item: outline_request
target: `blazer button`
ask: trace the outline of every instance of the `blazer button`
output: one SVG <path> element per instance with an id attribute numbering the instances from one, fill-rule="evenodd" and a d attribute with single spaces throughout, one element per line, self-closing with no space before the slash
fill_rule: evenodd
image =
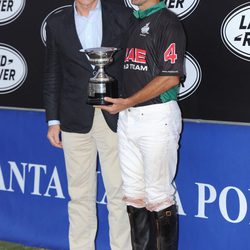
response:
<path id="1" fill-rule="evenodd" d="M 93 71 L 93 77 L 97 72 L 98 71 Z"/>

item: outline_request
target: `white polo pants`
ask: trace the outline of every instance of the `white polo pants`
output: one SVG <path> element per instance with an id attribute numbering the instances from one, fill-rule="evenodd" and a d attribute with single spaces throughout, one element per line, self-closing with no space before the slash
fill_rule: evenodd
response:
<path id="1" fill-rule="evenodd" d="M 118 124 L 119 148 L 119 154 L 122 171 L 124 198 L 127 205 L 131 205 L 135 207 L 145 207 L 151 211 L 159 211 L 175 203 L 174 198 L 175 189 L 172 184 L 176 173 L 178 144 L 182 126 L 181 113 L 178 104 L 174 100 L 166 103 L 133 108 L 120 112 Z"/>

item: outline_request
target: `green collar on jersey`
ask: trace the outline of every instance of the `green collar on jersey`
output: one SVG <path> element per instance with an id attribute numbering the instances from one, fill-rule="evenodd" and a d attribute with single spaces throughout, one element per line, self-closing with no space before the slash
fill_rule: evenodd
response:
<path id="1" fill-rule="evenodd" d="M 141 19 L 146 17 L 160 10 L 161 9 L 166 8 L 166 6 L 164 2 L 165 1 L 160 1 L 160 2 L 148 8 L 149 9 L 134 11 L 133 13 L 135 17 L 139 19 L 139 18 Z"/>

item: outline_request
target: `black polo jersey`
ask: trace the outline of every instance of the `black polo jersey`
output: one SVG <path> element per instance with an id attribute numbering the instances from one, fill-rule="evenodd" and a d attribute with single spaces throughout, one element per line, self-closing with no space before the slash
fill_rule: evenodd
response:
<path id="1" fill-rule="evenodd" d="M 126 98 L 132 95 L 149 83 L 155 76 L 180 76 L 180 79 L 184 78 L 183 67 L 186 40 L 182 25 L 175 14 L 166 9 L 164 4 L 164 8 L 160 8 L 142 18 L 134 18 L 129 29 L 129 35 L 124 62 L 123 96 Z M 140 106 L 161 103 L 177 99 L 178 86 L 173 88 L 157 97 L 136 106 Z M 162 6 L 162 3 L 157 4 Z"/>

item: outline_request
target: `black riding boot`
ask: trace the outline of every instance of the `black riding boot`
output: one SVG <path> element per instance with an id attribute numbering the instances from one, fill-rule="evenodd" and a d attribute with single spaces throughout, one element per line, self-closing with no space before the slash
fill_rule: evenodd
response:
<path id="1" fill-rule="evenodd" d="M 154 212 L 154 216 L 156 225 L 157 243 L 157 250 L 177 250 L 178 248 L 178 219 L 177 210 L 175 205 L 173 205 L 169 207 L 158 212 Z"/>
<path id="2" fill-rule="evenodd" d="M 151 227 L 153 226 L 152 219 L 154 220 L 155 219 L 151 216 L 154 215 L 145 208 L 136 208 L 132 206 L 127 206 L 127 212 L 128 212 L 131 229 L 131 238 L 132 246 L 133 250 L 156 250 L 156 239 L 153 228 Z"/>

